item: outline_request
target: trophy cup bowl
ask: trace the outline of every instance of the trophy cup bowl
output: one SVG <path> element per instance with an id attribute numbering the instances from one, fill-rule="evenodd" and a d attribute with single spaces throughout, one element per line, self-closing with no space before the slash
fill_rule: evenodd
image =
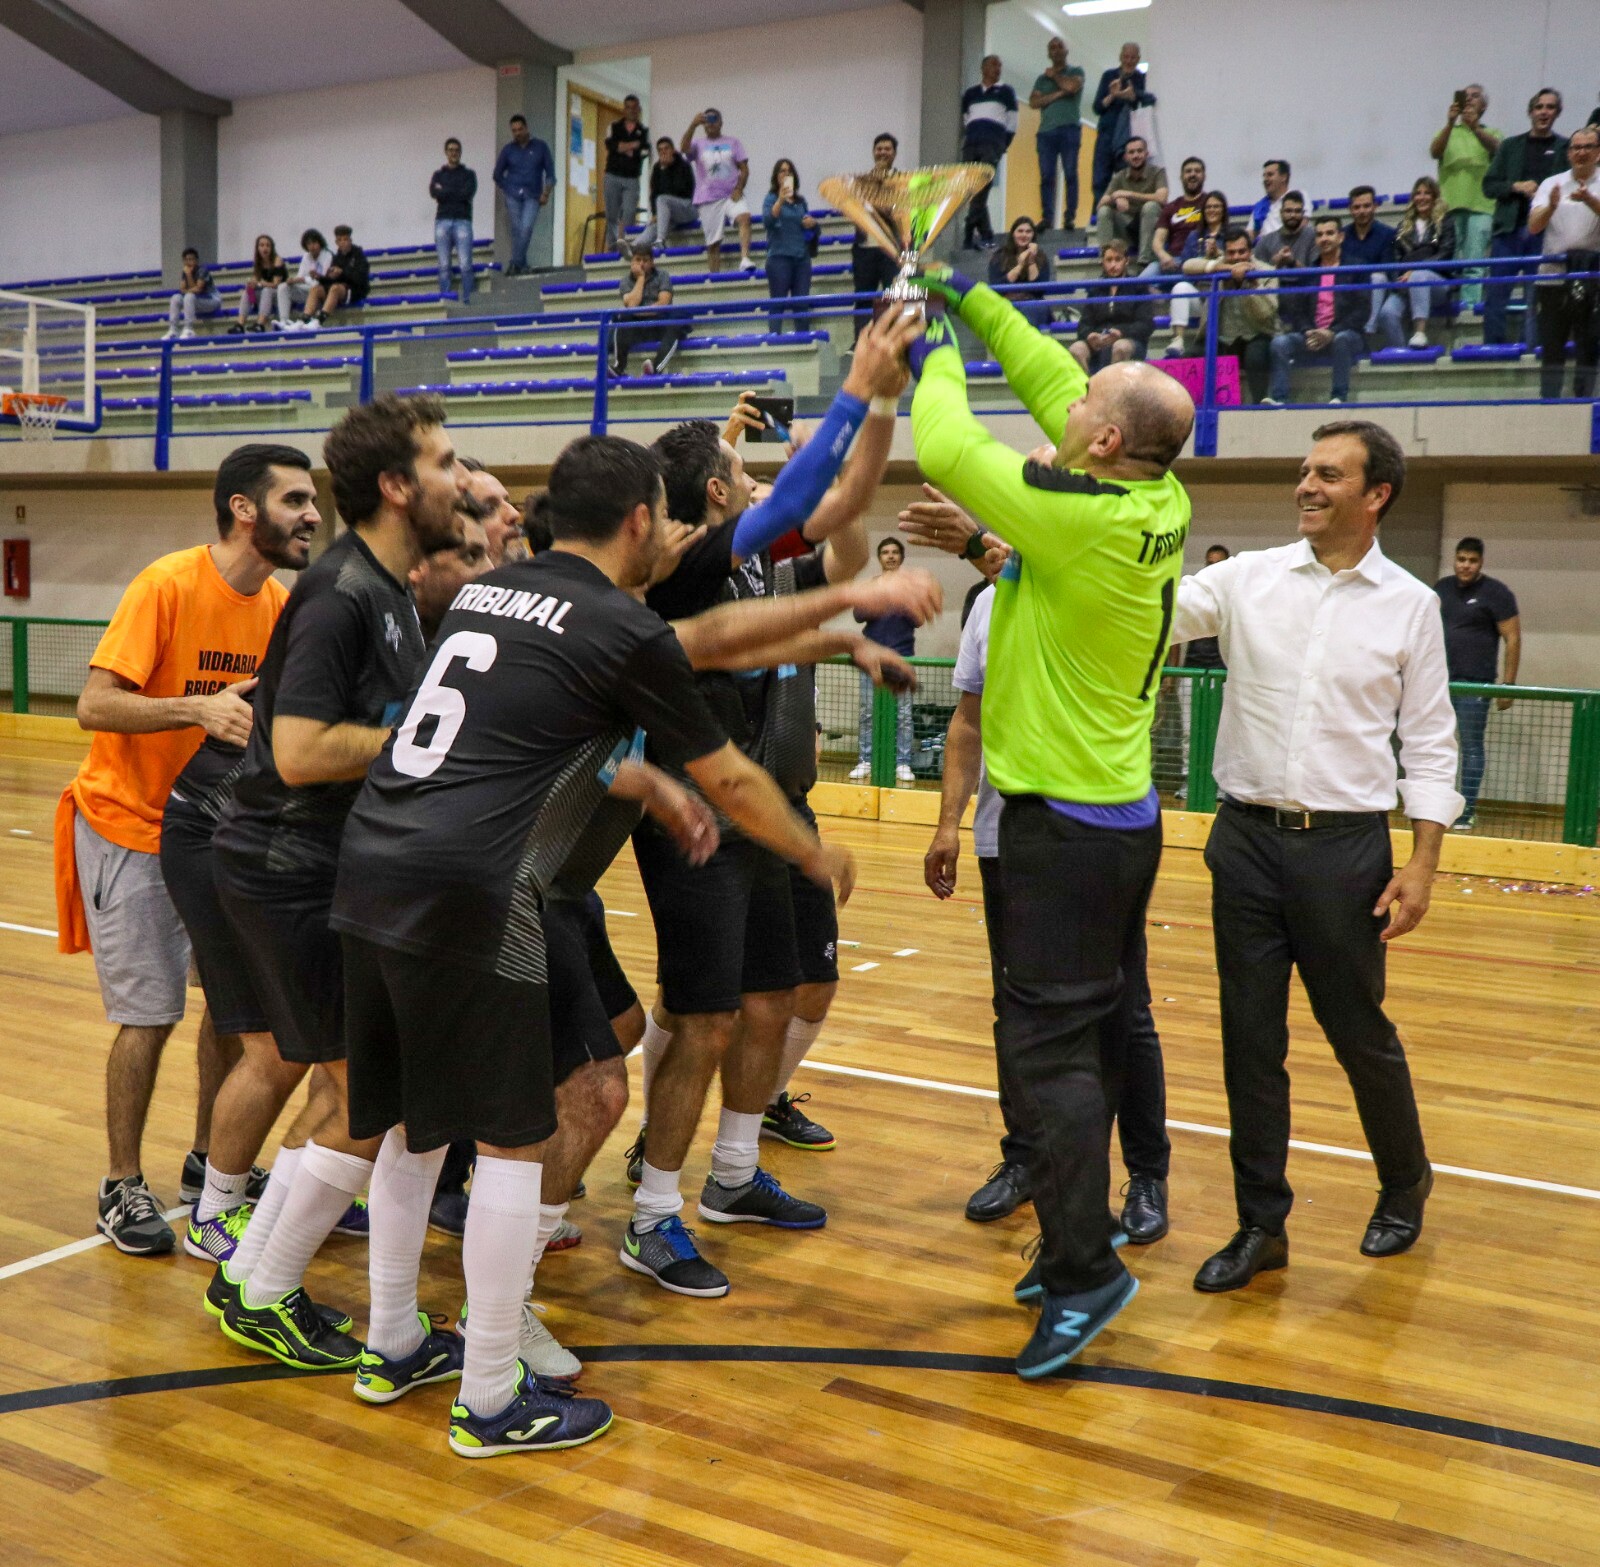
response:
<path id="1" fill-rule="evenodd" d="M 871 240 L 899 262 L 899 273 L 883 294 L 873 316 L 897 307 L 906 315 L 923 312 L 928 291 L 913 280 L 925 252 L 962 206 L 991 181 L 994 171 L 988 164 L 970 163 L 933 166 L 909 171 L 872 172 L 828 177 L 820 182 L 819 193 L 863 230 Z"/>

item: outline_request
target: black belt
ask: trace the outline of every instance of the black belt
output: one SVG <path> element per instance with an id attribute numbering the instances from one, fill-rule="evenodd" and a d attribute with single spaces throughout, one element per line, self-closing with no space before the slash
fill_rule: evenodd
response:
<path id="1" fill-rule="evenodd" d="M 1241 802 L 1225 797 L 1222 802 L 1229 810 L 1270 821 L 1280 829 L 1298 831 L 1322 828 L 1368 824 L 1382 819 L 1382 812 L 1364 812 L 1316 811 Z"/>

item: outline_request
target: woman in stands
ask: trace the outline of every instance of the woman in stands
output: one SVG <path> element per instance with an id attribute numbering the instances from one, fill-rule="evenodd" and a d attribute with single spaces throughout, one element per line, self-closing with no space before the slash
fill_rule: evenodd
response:
<path id="1" fill-rule="evenodd" d="M 762 215 L 768 239 L 766 270 L 770 297 L 776 300 L 807 297 L 811 293 L 812 260 L 817 242 L 817 225 L 800 190 L 799 174 L 791 160 L 781 157 L 773 166 L 770 189 L 763 203 Z M 792 311 L 795 331 L 809 331 L 811 317 L 804 311 Z M 785 312 L 781 308 L 769 312 L 771 332 L 781 332 Z"/>
<path id="2" fill-rule="evenodd" d="M 1218 189 L 1204 194 L 1201 202 L 1202 224 L 1191 232 L 1178 258 L 1181 270 L 1186 273 L 1204 273 L 1206 261 L 1222 258 L 1229 221 L 1229 199 Z M 1171 339 L 1166 357 L 1182 357 L 1187 351 L 1186 332 L 1198 292 L 1194 284 L 1182 279 L 1173 285 L 1170 308 Z"/>
<path id="3" fill-rule="evenodd" d="M 214 316 L 221 310 L 222 301 L 211 274 L 202 267 L 198 252 L 192 248 L 184 249 L 182 257 L 183 264 L 179 289 L 169 299 L 169 328 L 164 337 L 169 340 L 175 338 L 190 339 L 194 337 L 198 318 Z"/>
<path id="4" fill-rule="evenodd" d="M 1437 181 L 1429 175 L 1415 181 L 1410 202 L 1396 228 L 1395 251 L 1404 268 L 1393 277 L 1401 286 L 1388 290 L 1379 311 L 1378 324 L 1386 346 L 1399 348 L 1404 340 L 1404 321 L 1408 307 L 1413 331 L 1406 345 L 1413 349 L 1428 348 L 1427 321 L 1433 312 L 1444 314 L 1450 293 L 1444 276 L 1429 264 L 1450 261 L 1455 254 L 1455 227 Z"/>
<path id="5" fill-rule="evenodd" d="M 1053 269 L 1049 255 L 1036 243 L 1036 225 L 1030 217 L 1020 216 L 1013 223 L 1004 242 L 989 258 L 988 279 L 991 284 L 1000 286 L 1053 281 Z M 1033 324 L 1042 328 L 1049 324 L 1052 314 L 1050 306 L 1039 293 L 1023 289 L 1007 293 L 1007 298 Z"/>
<path id="6" fill-rule="evenodd" d="M 302 254 L 296 275 L 289 288 L 291 308 L 297 306 L 303 311 L 311 291 L 327 273 L 331 260 L 326 240 L 320 231 L 310 227 L 301 237 Z M 290 319 L 290 309 L 285 309 L 277 324 L 281 330 L 296 330 Z"/>
<path id="7" fill-rule="evenodd" d="M 260 234 L 255 243 L 252 272 L 241 294 L 238 322 L 229 330 L 239 334 L 247 329 L 258 332 L 265 331 L 274 317 L 274 303 L 278 322 L 286 320 L 290 313 L 290 290 L 287 264 L 279 257 L 272 235 Z"/>

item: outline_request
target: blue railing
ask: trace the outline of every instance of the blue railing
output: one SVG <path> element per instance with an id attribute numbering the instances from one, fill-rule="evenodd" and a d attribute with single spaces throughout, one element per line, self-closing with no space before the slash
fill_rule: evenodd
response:
<path id="1" fill-rule="evenodd" d="M 408 321 L 328 329 L 319 340 L 359 338 L 359 398 L 367 402 L 376 392 L 378 346 L 397 340 L 431 344 L 535 328 L 581 327 L 596 332 L 593 368 L 584 375 L 591 396 L 590 430 L 602 434 L 611 424 L 611 398 L 614 391 L 651 386 L 648 379 L 611 380 L 605 370 L 617 326 L 670 320 L 685 324 L 794 315 L 798 300 L 787 298 L 686 303 L 635 311 L 613 306 L 565 311 L 454 318 L 446 323 Z M 1221 361 L 1218 301 L 1227 298 L 1227 273 L 1168 275 L 1125 279 L 1156 308 L 1172 300 L 1174 284 L 1184 280 L 1194 288 L 1190 308 L 1204 312 L 1203 344 L 1187 357 L 1198 365 L 1194 453 L 1201 458 L 1218 454 L 1219 413 L 1249 406 L 1222 399 L 1217 367 Z M 1435 318 L 1453 322 L 1459 314 L 1454 295 L 1463 282 L 1529 295 L 1521 307 L 1508 299 L 1508 311 L 1531 310 L 1539 256 L 1419 263 L 1414 270 L 1434 271 L 1445 278 L 1446 308 Z M 1042 314 L 1069 311 L 1102 294 L 1105 279 L 1002 286 L 1001 293 L 1026 296 Z M 173 362 L 178 343 L 161 343 L 153 466 L 160 472 L 168 469 L 174 428 Z M 1336 267 L 1335 294 L 1386 292 L 1412 286 L 1398 283 L 1400 262 Z M 877 299 L 876 294 L 806 295 L 801 310 L 815 322 L 824 323 L 865 316 Z M 1322 268 L 1259 273 L 1277 300 L 1319 293 Z M 1556 401 L 1532 396 L 1456 397 L 1369 400 L 1365 406 L 1415 406 Z M 1377 350 L 1386 362 L 1426 364 L 1439 355 L 1436 350 Z M 1600 404 L 1596 404 L 1591 449 L 1600 454 Z M 1070 335 L 1071 321 L 1053 321 L 1046 327 L 1057 335 Z M 1535 334 L 1527 318 L 1513 341 L 1530 341 Z M 1371 357 L 1363 336 L 1360 358 Z M 1558 400 L 1594 403 L 1587 398 Z"/>

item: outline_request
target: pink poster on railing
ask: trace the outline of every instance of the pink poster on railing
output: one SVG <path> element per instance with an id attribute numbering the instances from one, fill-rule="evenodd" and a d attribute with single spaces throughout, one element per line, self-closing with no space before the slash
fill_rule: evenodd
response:
<path id="1" fill-rule="evenodd" d="M 1182 383 L 1197 405 L 1202 401 L 1205 388 L 1205 359 L 1200 357 L 1187 358 L 1158 358 L 1148 361 Z M 1235 356 L 1219 356 L 1217 360 L 1215 401 L 1217 407 L 1238 407 L 1241 403 L 1239 364 Z"/>

